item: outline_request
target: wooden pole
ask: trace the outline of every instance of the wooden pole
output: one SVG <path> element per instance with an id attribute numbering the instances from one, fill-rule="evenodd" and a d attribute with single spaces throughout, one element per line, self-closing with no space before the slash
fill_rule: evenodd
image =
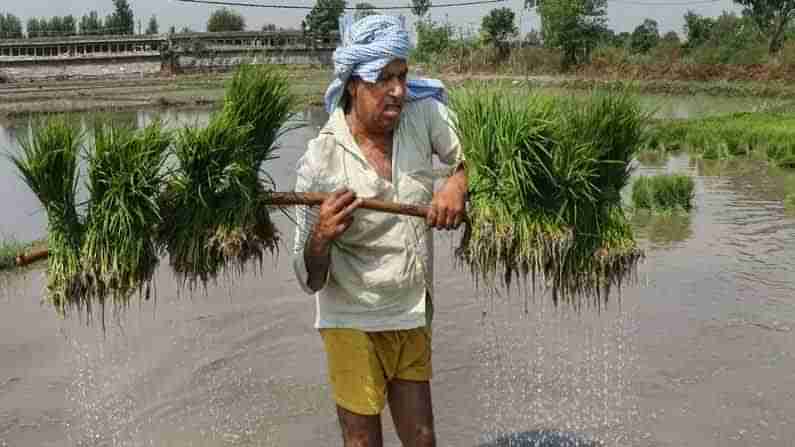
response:
<path id="1" fill-rule="evenodd" d="M 46 258 L 48 255 L 48 248 L 39 248 L 28 253 L 21 253 L 16 256 L 16 262 L 17 266 L 23 266 L 28 265 L 38 260 Z"/>
<path id="2" fill-rule="evenodd" d="M 285 192 L 273 192 L 268 195 L 267 204 L 275 206 L 319 206 L 331 194 L 312 192 L 307 193 Z M 364 199 L 360 208 L 388 213 L 425 218 L 429 210 L 429 206 L 418 205 L 414 205 L 383 201 L 374 199 Z M 24 266 L 49 256 L 47 248 L 41 248 L 28 253 L 21 253 L 17 255 L 16 260 L 17 266 Z"/>

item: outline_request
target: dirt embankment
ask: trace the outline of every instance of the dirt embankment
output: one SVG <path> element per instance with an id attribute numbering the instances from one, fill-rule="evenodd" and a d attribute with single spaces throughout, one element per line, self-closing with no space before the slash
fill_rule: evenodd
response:
<path id="1" fill-rule="evenodd" d="M 224 87 L 231 74 L 227 72 L 163 76 L 128 79 L 106 79 L 21 82 L 0 83 L 0 117 L 39 112 L 77 112 L 122 110 L 163 107 L 182 108 L 199 106 L 206 107 L 220 102 L 223 96 Z M 620 73 L 608 68 L 598 69 L 593 64 L 572 75 L 525 75 L 478 72 L 469 73 L 441 72 L 427 72 L 426 75 L 440 78 L 452 87 L 474 80 L 524 83 L 530 86 L 555 87 L 571 89 L 622 88 L 629 84 L 639 92 L 654 94 L 689 95 L 698 93 L 718 96 L 784 98 L 795 98 L 795 84 L 781 80 L 765 80 L 763 75 L 758 82 L 738 75 L 735 80 L 715 80 L 708 76 L 704 79 L 701 75 L 681 76 L 682 80 L 667 79 L 664 73 L 651 73 L 647 68 L 635 70 L 630 66 Z M 301 105 L 322 105 L 323 95 L 333 73 L 328 69 L 295 66 L 286 71 L 294 92 L 298 96 Z M 678 70 L 675 66 L 669 70 Z"/>
<path id="2" fill-rule="evenodd" d="M 231 73 L 206 73 L 174 76 L 155 76 L 131 79 L 108 79 L 20 82 L 0 83 L 0 117 L 40 112 L 76 112 L 125 110 L 158 107 L 187 107 L 212 105 L 221 101 L 226 81 L 231 77 Z M 331 75 L 330 71 L 303 69 L 287 71 L 293 90 L 302 102 L 307 104 L 319 101 Z"/>

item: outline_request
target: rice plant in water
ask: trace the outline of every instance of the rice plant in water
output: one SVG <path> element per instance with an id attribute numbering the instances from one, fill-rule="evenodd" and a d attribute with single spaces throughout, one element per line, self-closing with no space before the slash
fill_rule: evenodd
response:
<path id="1" fill-rule="evenodd" d="M 457 252 L 477 280 L 491 287 L 501 284 L 510 287 L 513 276 L 531 280 L 533 290 L 538 278 L 550 285 L 555 303 L 561 298 L 578 306 L 583 302 L 577 296 L 591 297 L 598 303 L 612 285 L 619 285 L 634 269 L 641 255 L 621 206 L 620 191 L 628 181 L 631 161 L 641 146 L 645 117 L 636 101 L 623 93 L 596 93 L 586 99 L 544 97 L 530 94 L 506 95 L 498 88 L 481 87 L 456 91 L 451 98 L 457 128 L 467 160 L 470 194 L 469 226 Z"/>
<path id="2" fill-rule="evenodd" d="M 678 174 L 661 174 L 653 176 L 642 176 L 636 179 L 632 188 L 632 202 L 634 207 L 638 209 L 647 209 L 655 211 L 671 211 L 679 209 L 689 211 L 693 205 L 695 183 L 692 178 L 686 175 Z"/>
<path id="3" fill-rule="evenodd" d="M 266 204 L 268 193 L 273 190 L 273 184 L 262 165 L 275 156 L 276 142 L 292 112 L 294 102 L 285 77 L 270 68 L 262 66 L 241 66 L 227 88 L 222 110 L 214 115 L 205 129 L 185 128 L 178 133 L 174 148 L 178 165 L 162 196 L 163 219 L 158 238 L 169 254 L 170 263 L 180 279 L 192 289 L 200 282 L 205 285 L 222 273 L 242 273 L 248 261 L 262 262 L 265 252 L 277 250 L 278 234 L 270 218 L 269 209 Z"/>
<path id="4" fill-rule="evenodd" d="M 657 123 L 654 127 L 650 137 L 650 147 L 667 149 L 683 147 L 706 159 L 727 159 L 752 156 L 769 160 L 773 163 L 783 167 L 795 168 L 795 146 L 792 142 L 795 137 L 795 114 L 784 112 L 770 111 L 766 112 L 750 112 L 688 120 L 668 120 Z"/>
<path id="5" fill-rule="evenodd" d="M 795 213 L 795 193 L 788 193 L 784 200 L 784 204 L 785 210 L 789 213 Z"/>
<path id="6" fill-rule="evenodd" d="M 47 214 L 48 226 L 48 245 L 49 249 L 47 295 L 49 301 L 62 316 L 71 307 L 83 307 L 86 303 L 86 283 L 80 261 L 80 252 L 85 231 L 83 220 L 78 212 L 77 193 L 79 173 L 80 133 L 66 117 L 61 116 L 38 122 L 28 134 L 20 136 L 19 143 L 22 150 L 21 154 L 11 156 L 12 161 L 25 182 L 38 198 Z"/>
<path id="7" fill-rule="evenodd" d="M 81 253 L 85 271 L 91 285 L 90 293 L 103 306 L 107 298 L 112 298 L 115 305 L 126 305 L 131 295 L 136 292 L 143 293 L 147 299 L 150 293 L 151 282 L 159 257 L 155 235 L 160 216 L 159 197 L 165 173 L 164 165 L 171 139 L 158 120 L 140 130 L 125 126 L 101 124 L 94 128 L 92 149 L 87 154 L 88 163 L 87 174 L 90 199 L 86 222 L 86 232 Z"/>

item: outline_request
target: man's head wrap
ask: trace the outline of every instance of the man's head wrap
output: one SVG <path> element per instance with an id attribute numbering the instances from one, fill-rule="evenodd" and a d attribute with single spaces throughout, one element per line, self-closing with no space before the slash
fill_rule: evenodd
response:
<path id="1" fill-rule="evenodd" d="M 411 46 L 409 37 L 403 18 L 384 15 L 369 15 L 355 22 L 350 14 L 340 17 L 340 26 L 341 46 L 337 48 L 333 55 L 335 78 L 327 90 L 325 97 L 325 104 L 327 112 L 331 113 L 341 100 L 345 87 L 351 75 L 355 75 L 365 81 L 372 83 L 377 81 L 383 68 L 395 59 L 408 59 Z M 442 82 L 431 79 L 412 79 L 407 82 L 406 102 L 431 97 L 443 102 L 447 100 Z"/>

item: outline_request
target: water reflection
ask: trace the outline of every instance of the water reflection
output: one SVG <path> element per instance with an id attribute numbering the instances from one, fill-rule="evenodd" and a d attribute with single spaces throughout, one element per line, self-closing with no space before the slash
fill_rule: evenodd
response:
<path id="1" fill-rule="evenodd" d="M 665 247 L 670 247 L 676 243 L 680 243 L 685 241 L 692 237 L 693 233 L 691 225 L 691 216 L 685 212 L 671 213 L 652 213 L 644 211 L 639 211 L 633 216 L 632 223 L 638 238 L 645 239 L 652 243 L 654 248 Z"/>
<path id="2" fill-rule="evenodd" d="M 793 358 L 788 354 L 795 325 L 795 220 L 784 215 L 780 198 L 793 181 L 783 172 L 746 162 L 700 162 L 680 154 L 654 166 L 641 164 L 639 173 L 683 172 L 696 177 L 696 206 L 690 215 L 640 218 L 635 229 L 652 243 L 644 269 L 649 285 L 625 291 L 622 308 L 578 315 L 534 303 L 525 315 L 521 296 L 508 295 L 490 302 L 450 263 L 448 246 L 438 243 L 439 320 L 434 336 L 438 369 L 434 398 L 441 445 L 497 447 L 502 445 L 551 447 L 585 445 L 592 439 L 611 445 L 742 445 L 726 439 L 748 420 L 764 418 L 765 426 L 751 427 L 747 434 L 771 436 L 770 446 L 795 437 L 791 400 Z M 250 274 L 208 289 L 207 295 L 190 299 L 174 296 L 175 284 L 168 268 L 158 269 L 159 300 L 132 309 L 111 324 L 106 338 L 76 321 L 58 319 L 39 302 L 45 279 L 41 269 L 25 272 L 0 286 L 0 445 L 128 446 L 317 445 L 338 444 L 339 435 L 325 377 L 323 348 L 312 326 L 312 300 L 299 292 L 286 255 L 267 262 L 261 275 Z M 298 117 L 305 126 L 282 139 L 278 158 L 267 168 L 285 188 L 293 185 L 296 161 L 326 118 L 319 108 Z M 7 206 L 26 192 L 26 187 L 8 190 L 6 180 L 0 186 L 0 201 L 6 211 L 0 225 L 29 231 L 17 221 L 39 205 Z M 209 119 L 209 112 L 165 112 L 139 112 L 136 125 L 143 125 L 159 113 L 175 125 Z M 0 137 L 5 141 L 24 124 L 4 125 Z M 714 427 L 715 438 L 705 439 L 703 427 Z M 7 180 L 10 172 L 0 159 L 0 175 Z M 289 222 L 282 218 L 279 229 L 290 230 Z"/>

